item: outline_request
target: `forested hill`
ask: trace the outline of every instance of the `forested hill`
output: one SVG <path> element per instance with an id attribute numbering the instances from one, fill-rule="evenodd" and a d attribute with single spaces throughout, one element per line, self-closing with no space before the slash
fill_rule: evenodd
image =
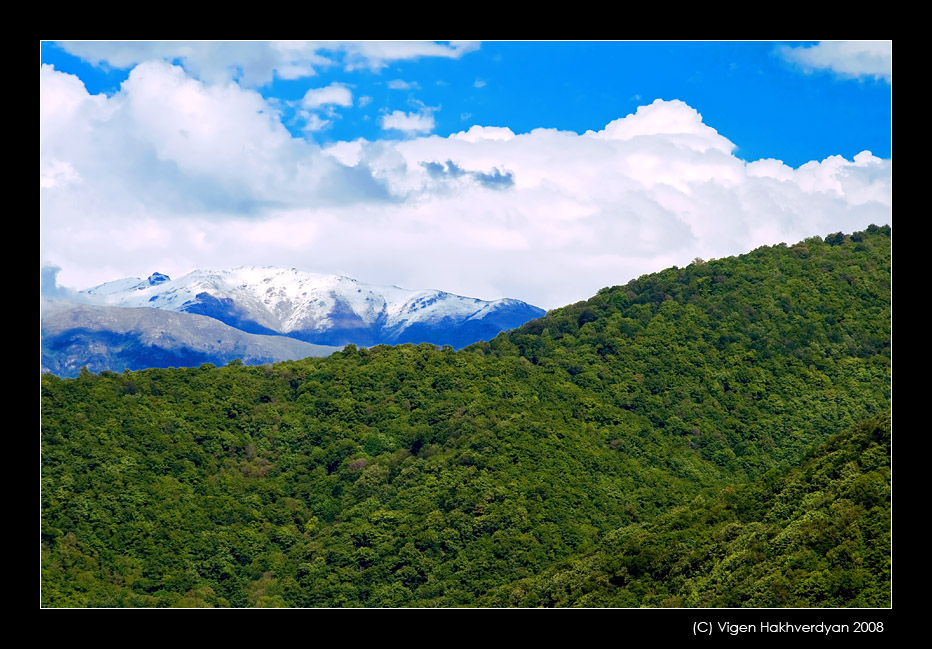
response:
<path id="1" fill-rule="evenodd" d="M 783 476 L 828 438 L 890 409 L 890 228 L 871 226 L 867 231 L 759 249 L 740 257 L 702 262 L 644 277 L 460 351 L 423 344 L 346 349 L 332 356 L 260 367 L 234 365 L 42 378 L 42 603 L 47 606 L 361 606 L 586 605 L 586 599 L 550 596 L 538 580 L 592 556 L 612 556 L 611 574 L 589 571 L 606 589 L 592 605 L 782 605 L 741 591 L 758 582 L 724 576 L 707 596 L 668 581 L 662 566 L 644 577 L 665 585 L 667 598 L 639 598 L 628 557 L 669 547 L 670 517 L 695 502 L 712 502 Z M 880 512 L 871 514 L 870 563 L 839 587 L 826 586 L 784 605 L 881 605 L 885 575 L 866 581 L 889 539 Z M 768 508 L 743 508 L 737 531 L 676 542 L 704 544 L 708 557 L 731 556 L 733 540 L 776 516 Z M 887 502 L 883 463 L 865 469 L 864 497 L 846 498 L 866 512 Z M 850 509 L 816 499 L 805 504 L 823 518 L 853 515 Z M 845 535 L 825 535 L 818 551 L 841 557 Z M 647 548 L 619 542 L 633 526 L 644 526 Z M 851 561 L 864 563 L 868 550 L 853 549 Z M 787 571 L 768 578 L 796 579 Z"/>
<path id="2" fill-rule="evenodd" d="M 477 349 L 513 351 L 539 365 L 567 372 L 574 384 L 608 396 L 600 401 L 646 417 L 653 428 L 690 437 L 705 459 L 755 473 L 776 461 L 797 460 L 799 450 L 856 422 L 841 403 L 868 384 L 873 397 L 865 396 L 865 412 L 875 412 L 872 405 L 889 399 L 891 255 L 890 226 L 871 226 L 864 232 L 814 237 L 790 246 L 763 247 L 745 255 L 706 262 L 698 259 L 687 267 L 644 276 L 624 286 L 603 289 L 592 299 L 559 309 Z"/>
<path id="3" fill-rule="evenodd" d="M 725 489 L 713 497 L 698 496 L 693 502 L 663 514 L 647 524 L 633 524 L 607 534 L 595 552 L 576 557 L 531 578 L 499 588 L 478 602 L 480 606 L 670 607 L 675 606 L 727 607 L 890 607 L 890 420 L 883 414 L 830 438 L 807 458 L 801 467 L 771 471 L 749 485 Z"/>

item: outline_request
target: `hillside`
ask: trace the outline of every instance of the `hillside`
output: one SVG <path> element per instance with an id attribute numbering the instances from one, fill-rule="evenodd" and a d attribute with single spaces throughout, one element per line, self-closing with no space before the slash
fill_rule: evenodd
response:
<path id="1" fill-rule="evenodd" d="M 624 541 L 641 525 L 658 553 L 668 541 L 665 530 L 695 523 L 669 523 L 683 508 L 752 490 L 778 474 L 786 485 L 811 449 L 890 408 L 890 228 L 872 226 L 862 233 L 831 235 L 645 276 L 460 351 L 427 344 L 346 348 L 333 356 L 258 367 L 229 366 L 82 375 L 72 380 L 42 377 L 42 490 L 43 606 L 395 606 L 532 605 L 726 605 L 757 600 L 743 590 L 758 582 L 723 578 L 696 599 L 661 568 L 644 573 L 667 589 L 665 599 L 637 599 L 634 585 L 621 597 L 596 600 L 514 596 L 515 586 L 543 594 L 538 579 L 564 571 L 568 561 L 612 553 L 611 579 L 642 549 Z M 734 539 L 747 538 L 757 525 L 777 525 L 772 508 L 748 506 L 737 515 L 737 536 L 702 537 L 707 557 L 732 556 Z M 807 605 L 876 605 L 878 586 L 869 599 L 858 588 L 813 590 Z M 884 464 L 872 464 L 864 487 L 871 503 L 886 502 Z M 824 518 L 848 515 L 827 496 L 807 502 Z M 872 558 L 883 554 L 885 528 L 874 525 L 880 537 L 869 542 Z"/>
<path id="2" fill-rule="evenodd" d="M 630 525 L 607 534 L 596 552 L 580 556 L 538 576 L 501 588 L 476 604 L 483 606 L 669 607 L 674 606 L 727 607 L 890 607 L 890 421 L 881 415 L 834 436 L 808 456 L 801 467 L 769 472 L 747 486 L 727 487 L 713 497 L 698 496 L 693 502 L 664 514 L 649 523 Z"/>

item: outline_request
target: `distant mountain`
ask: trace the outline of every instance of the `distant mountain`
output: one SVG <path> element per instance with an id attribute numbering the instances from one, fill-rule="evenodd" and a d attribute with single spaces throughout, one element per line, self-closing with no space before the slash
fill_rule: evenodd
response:
<path id="1" fill-rule="evenodd" d="M 459 296 L 436 290 L 415 290 L 365 284 L 348 277 L 311 273 L 290 269 L 246 266 L 230 270 L 198 270 L 175 280 L 156 272 L 146 280 L 124 279 L 106 283 L 82 292 L 85 297 L 103 305 L 126 307 L 147 307 L 208 316 L 248 333 L 286 336 L 307 342 L 325 345 L 370 345 L 426 342 L 459 348 L 521 325 L 545 314 L 544 310 L 514 299 L 487 301 Z"/>
<path id="2" fill-rule="evenodd" d="M 41 330 L 42 339 L 41 370 L 65 377 L 76 377 L 83 366 L 94 372 L 132 370 L 154 367 L 191 366 L 209 363 L 224 365 L 234 359 L 242 359 L 245 364 L 258 364 L 329 355 L 340 347 L 315 345 L 286 337 L 245 333 L 212 318 L 186 313 L 177 313 L 151 308 L 129 308 L 98 306 L 57 301 L 48 303 L 43 310 Z"/>
<path id="3" fill-rule="evenodd" d="M 78 293 L 88 304 L 49 302 L 42 312 L 41 370 L 66 377 L 76 376 L 83 365 L 94 371 L 199 365 L 206 362 L 223 365 L 238 357 L 247 365 L 327 355 L 349 343 L 361 346 L 423 342 L 459 348 L 494 336 L 545 314 L 544 310 L 513 299 L 486 301 L 433 290 L 413 290 L 364 284 L 350 278 L 268 267 L 242 267 L 231 270 L 195 271 L 175 280 L 157 271 L 147 279 L 127 278 L 109 282 Z"/>

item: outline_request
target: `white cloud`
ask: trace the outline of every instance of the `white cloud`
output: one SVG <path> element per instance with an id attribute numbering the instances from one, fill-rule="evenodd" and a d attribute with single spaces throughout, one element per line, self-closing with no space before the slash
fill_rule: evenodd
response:
<path id="1" fill-rule="evenodd" d="M 158 41 L 63 41 L 58 43 L 68 52 L 95 64 L 104 63 L 124 70 L 149 60 L 181 61 L 186 71 L 203 81 L 215 83 L 236 79 L 245 87 L 260 87 L 272 82 L 275 75 L 283 79 L 294 79 L 315 75 L 319 69 L 341 64 L 344 68 L 380 70 L 393 61 L 431 57 L 458 58 L 479 48 L 479 42 L 451 42 L 447 44 L 429 41 L 215 41 L 189 42 Z"/>
<path id="2" fill-rule="evenodd" d="M 80 182 L 80 176 L 74 169 L 70 163 L 57 160 L 44 159 L 40 161 L 40 188 L 46 188 L 61 187 L 76 182 Z"/>
<path id="3" fill-rule="evenodd" d="M 786 59 L 799 65 L 808 70 L 825 69 L 846 78 L 871 77 L 884 80 L 888 83 L 892 83 L 892 41 L 824 41 L 812 47 L 795 47 L 783 46 L 779 51 Z"/>
<path id="4" fill-rule="evenodd" d="M 289 63 L 278 66 L 275 70 L 275 72 L 279 78 L 286 80 L 293 80 L 312 76 L 316 75 L 316 71 L 309 65 L 295 64 Z"/>
<path id="5" fill-rule="evenodd" d="M 481 140 L 496 140 L 507 141 L 515 137 L 514 133 L 510 128 L 504 127 L 484 127 L 477 125 L 473 125 L 468 131 L 455 133 L 450 136 L 453 139 L 461 140 L 471 142 L 477 142 Z"/>
<path id="6" fill-rule="evenodd" d="M 321 131 L 329 127 L 333 123 L 329 120 L 324 119 L 314 113 L 305 113 L 301 116 L 306 120 L 305 126 L 302 128 L 306 132 L 316 132 Z"/>
<path id="7" fill-rule="evenodd" d="M 351 162 L 365 162 L 404 202 L 382 218 L 399 228 L 405 222 L 429 242 L 394 231 L 383 239 L 399 265 L 424 265 L 421 283 L 448 281 L 447 290 L 474 291 L 481 285 L 499 286 L 497 294 L 515 295 L 550 308 L 585 298 L 601 288 L 676 264 L 685 265 L 698 256 L 706 258 L 738 254 L 763 244 L 791 243 L 816 234 L 864 229 L 869 223 L 891 222 L 891 162 L 862 152 L 852 161 L 835 156 L 793 169 L 776 160 L 747 163 L 733 155 L 733 143 L 703 122 L 698 112 L 681 101 L 657 102 L 609 124 L 602 131 L 583 134 L 541 128 L 519 135 L 506 128 L 477 126 L 446 138 L 427 136 L 394 143 L 356 143 Z M 465 179 L 497 168 L 512 175 L 513 186 L 501 191 Z M 449 181 L 456 169 L 463 173 L 454 184 Z"/>
<path id="8" fill-rule="evenodd" d="M 344 85 L 335 82 L 325 87 L 319 88 L 312 88 L 307 91 L 301 101 L 301 105 L 307 109 L 311 109 L 326 105 L 330 105 L 346 107 L 352 106 L 352 92 Z"/>
<path id="9" fill-rule="evenodd" d="M 189 78 L 180 68 L 162 63 L 143 63 L 133 69 L 120 94 L 121 116 L 129 121 L 135 137 L 141 138 L 159 161 L 170 161 L 179 171 L 190 176 L 205 175 L 250 184 L 266 175 L 273 163 L 293 156 L 291 137 L 262 97 L 256 93 L 244 90 L 234 83 L 210 85 Z"/>
<path id="10" fill-rule="evenodd" d="M 430 132 L 435 126 L 435 121 L 433 115 L 428 112 L 424 113 L 420 113 L 414 112 L 408 113 L 398 110 L 396 110 L 391 113 L 381 117 L 380 123 L 382 130 L 397 130 L 409 133 L 423 133 Z"/>
<path id="11" fill-rule="evenodd" d="M 77 78 L 44 65 L 40 71 L 40 208 L 42 244 L 57 247 L 60 254 L 71 256 L 82 241 L 97 259 L 121 255 L 120 242 L 133 240 L 128 236 L 111 241 L 109 235 L 143 219 L 175 232 L 169 221 L 192 219 L 259 218 L 274 206 L 299 204 L 309 206 L 368 199 L 387 193 L 364 168 L 349 169 L 308 141 L 294 138 L 282 125 L 279 115 L 258 94 L 231 83 L 210 85 L 188 77 L 180 68 L 157 61 L 136 66 L 119 92 L 109 98 L 103 95 L 90 96 Z M 159 237 L 148 242 L 155 247 Z"/>
<path id="12" fill-rule="evenodd" d="M 399 60 L 411 60 L 424 57 L 438 57 L 456 59 L 479 48 L 480 43 L 476 41 L 452 41 L 447 44 L 430 41 L 361 41 L 357 42 L 318 42 L 322 49 L 336 49 L 345 53 L 345 68 L 349 70 L 363 68 L 378 70 L 387 66 L 389 62 Z"/>
<path id="13" fill-rule="evenodd" d="M 401 140 L 340 142 L 323 149 L 286 131 L 276 110 L 257 94 L 233 83 L 197 81 L 177 66 L 155 61 L 137 66 L 114 96 L 90 95 L 78 79 L 43 65 L 40 71 L 40 258 L 62 268 L 57 283 L 79 289 L 123 276 L 146 276 L 156 270 L 174 276 L 197 268 L 263 264 L 343 273 L 368 282 L 441 289 L 481 298 L 516 297 L 549 308 L 587 298 L 601 288 L 698 257 L 723 257 L 764 245 L 891 222 L 892 163 L 864 152 L 849 160 L 836 156 L 792 168 L 775 159 L 746 162 L 734 156 L 731 141 L 707 125 L 695 109 L 679 101 L 657 102 L 584 135 L 547 128 L 518 134 L 504 127 L 478 125 L 447 137 L 432 136 L 432 109 L 383 115 L 383 127 L 403 130 L 411 137 Z"/>
<path id="14" fill-rule="evenodd" d="M 659 99 L 646 106 L 640 106 L 634 114 L 612 121 L 601 131 L 595 134 L 588 132 L 596 137 L 615 140 L 630 140 L 635 137 L 662 135 L 667 140 L 673 141 L 680 145 L 702 152 L 712 148 L 727 154 L 734 150 L 734 145 L 712 128 L 704 124 L 700 113 L 679 100 L 665 101 Z"/>
<path id="15" fill-rule="evenodd" d="M 390 81 L 386 84 L 389 89 L 400 90 L 417 89 L 421 88 L 417 82 L 407 82 L 403 80 L 399 79 L 395 79 Z"/>

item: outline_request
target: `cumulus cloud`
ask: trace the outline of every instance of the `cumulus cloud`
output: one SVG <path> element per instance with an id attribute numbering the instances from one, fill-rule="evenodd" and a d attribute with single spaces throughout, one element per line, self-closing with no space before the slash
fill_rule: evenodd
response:
<path id="1" fill-rule="evenodd" d="M 424 133 L 432 131 L 435 126 L 435 121 L 433 115 L 428 112 L 407 112 L 396 110 L 390 113 L 381 117 L 380 122 L 382 130 L 398 130 L 407 133 Z"/>
<path id="2" fill-rule="evenodd" d="M 327 105 L 347 107 L 352 106 L 352 92 L 344 85 L 335 82 L 325 87 L 319 88 L 312 88 L 307 91 L 301 101 L 301 105 L 305 108 L 310 109 L 316 108 Z"/>
<path id="3" fill-rule="evenodd" d="M 793 242 L 815 234 L 862 229 L 871 223 L 891 222 L 891 162 L 863 152 L 850 161 L 837 156 L 793 168 L 773 159 L 748 163 L 733 155 L 734 144 L 703 122 L 699 112 L 680 101 L 657 101 L 598 130 L 581 134 L 542 128 L 518 135 L 506 128 L 476 126 L 448 137 L 425 136 L 392 143 L 360 142 L 340 148 L 344 164 L 365 163 L 403 201 L 373 220 L 397 227 L 381 239 L 392 252 L 394 269 L 416 275 L 415 262 L 431 269 L 421 282 L 446 280 L 453 291 L 492 287 L 493 295 L 515 295 L 551 307 L 585 298 L 600 288 L 673 265 L 685 265 L 696 257 L 720 257 L 779 242 Z M 508 191 L 491 191 L 498 181 L 508 186 Z"/>
<path id="4" fill-rule="evenodd" d="M 482 140 L 494 140 L 507 141 L 515 137 L 514 133 L 510 128 L 504 127 L 485 127 L 474 124 L 468 131 L 455 133 L 450 136 L 451 139 L 472 142 L 476 142 Z"/>
<path id="5" fill-rule="evenodd" d="M 198 268 L 271 265 L 345 274 L 368 282 L 444 290 L 480 298 L 516 297 L 549 308 L 585 299 L 601 288 L 693 259 L 738 254 L 760 246 L 891 222 L 892 163 L 864 151 L 852 160 L 834 156 L 793 168 L 777 160 L 742 161 L 727 137 L 704 123 L 698 110 L 680 101 L 657 101 L 585 134 L 542 128 L 519 134 L 505 127 L 477 125 L 448 137 L 433 135 L 430 111 L 383 115 L 383 127 L 403 130 L 409 137 L 398 140 L 339 142 L 323 149 L 286 131 L 279 114 L 258 94 L 228 81 L 208 83 L 162 61 L 135 66 L 120 90 L 112 96 L 90 95 L 78 79 L 44 65 L 40 71 L 40 246 L 42 258 L 62 268 L 57 283 L 80 289 L 124 276 L 145 277 L 156 269 L 174 277 Z"/>
<path id="6" fill-rule="evenodd" d="M 335 82 L 325 87 L 308 89 L 298 104 L 297 117 L 305 122 L 302 130 L 306 133 L 310 133 L 322 131 L 330 127 L 333 123 L 332 118 L 340 117 L 337 108 L 344 107 L 349 107 L 353 106 L 352 91 L 344 85 Z M 326 119 L 315 111 L 321 109 L 330 119 Z"/>
<path id="7" fill-rule="evenodd" d="M 846 78 L 870 77 L 892 83 L 892 41 L 824 41 L 814 46 L 806 47 L 796 47 L 784 46 L 779 50 L 784 58 L 808 70 L 828 70 Z"/>
<path id="8" fill-rule="evenodd" d="M 72 257 L 86 241 L 90 259 L 119 254 L 135 241 L 124 231 L 148 222 L 156 225 L 141 232 L 150 250 L 180 234 L 166 222 L 187 219 L 261 218 L 272 208 L 296 204 L 310 206 L 389 198 L 385 188 L 363 167 L 348 168 L 313 145 L 291 136 L 281 123 L 279 116 L 258 94 L 231 83 L 211 85 L 188 77 L 181 68 L 160 62 L 149 62 L 135 67 L 118 93 L 110 97 L 90 94 L 75 76 L 64 74 L 47 65 L 40 68 L 40 208 L 42 245 L 68 248 Z M 111 240 L 111 232 L 121 233 Z"/>

